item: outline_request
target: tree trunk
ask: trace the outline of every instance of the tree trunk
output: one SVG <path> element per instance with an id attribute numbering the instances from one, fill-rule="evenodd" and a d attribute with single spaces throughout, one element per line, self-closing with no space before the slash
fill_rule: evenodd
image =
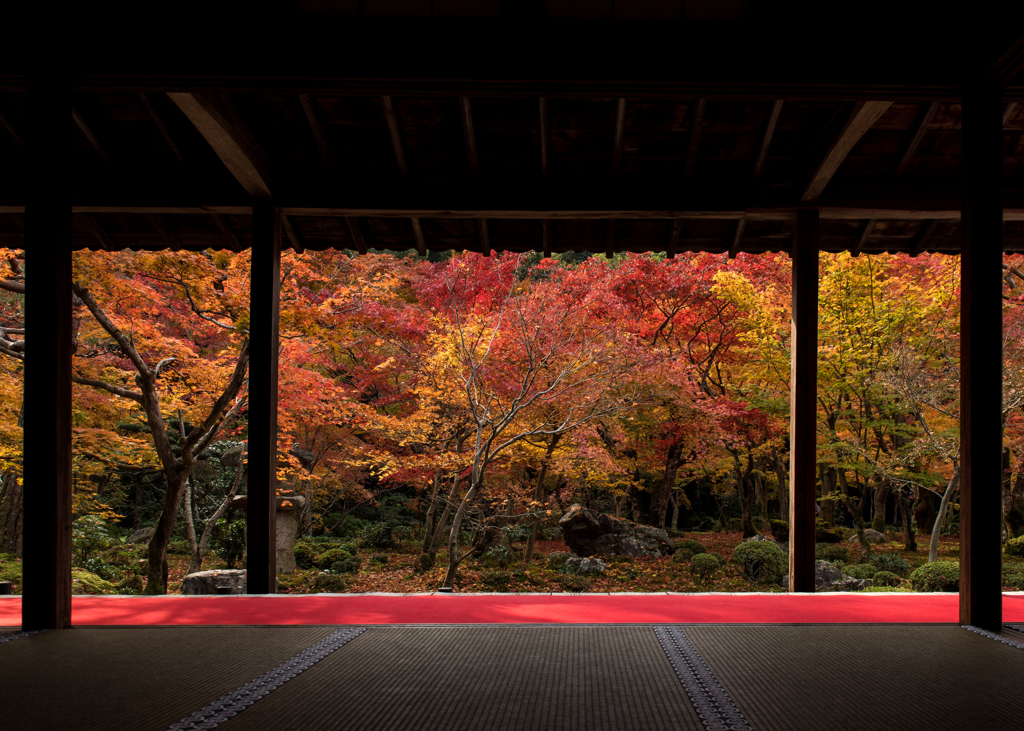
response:
<path id="1" fill-rule="evenodd" d="M 778 484 L 778 495 L 781 519 L 788 522 L 789 518 L 789 500 L 788 477 L 786 467 L 782 458 L 778 451 L 773 446 L 772 453 L 773 464 Z"/>
<path id="2" fill-rule="evenodd" d="M 436 557 L 444 532 L 446 526 L 461 482 L 461 475 L 456 473 L 453 479 L 453 485 L 443 512 L 435 530 L 429 546 L 429 550 L 424 551 L 430 555 L 432 562 Z"/>
<path id="3" fill-rule="evenodd" d="M 442 469 L 435 469 L 434 483 L 428 508 L 425 518 L 422 552 L 429 553 L 433 540 L 435 527 L 434 523 L 436 515 L 438 501 L 443 474 Z"/>
<path id="4" fill-rule="evenodd" d="M 771 534 L 768 505 L 768 487 L 766 482 L 758 471 L 754 475 L 757 498 L 758 498 L 762 521 L 762 532 L 767 535 Z"/>
<path id="5" fill-rule="evenodd" d="M 643 515 L 641 497 L 639 489 L 631 485 L 629 489 L 631 506 L 632 518 L 633 522 L 639 524 L 643 523 Z"/>
<path id="6" fill-rule="evenodd" d="M 9 471 L 4 476 L 0 492 L 0 552 L 22 557 L 23 529 L 23 484 L 19 481 L 15 472 Z"/>
<path id="7" fill-rule="evenodd" d="M 835 502 L 825 497 L 836 490 L 837 472 L 835 467 L 831 466 L 827 467 L 823 464 L 819 466 L 819 472 L 821 483 L 821 493 L 822 499 L 820 503 L 820 518 L 831 525 L 835 525 Z"/>
<path id="8" fill-rule="evenodd" d="M 884 534 L 886 526 L 886 507 L 888 498 L 890 491 L 890 485 L 888 480 L 884 478 L 877 478 L 872 498 L 872 528 Z"/>
<path id="9" fill-rule="evenodd" d="M 649 523 L 655 527 L 664 528 L 669 502 L 669 495 L 673 489 L 677 473 L 682 461 L 683 446 L 681 442 L 673 442 L 667 451 L 666 462 L 662 478 L 656 485 L 652 493 L 649 514 Z"/>
<path id="10" fill-rule="evenodd" d="M 546 491 L 544 485 L 550 459 L 562 435 L 561 433 L 556 433 L 551 439 L 538 472 L 533 497 L 534 501 L 543 505 L 546 499 Z M 523 563 L 528 567 L 533 557 L 534 548 L 540 525 L 540 516 L 535 516 L 533 520 L 533 526 L 528 540 Z"/>
<path id="11" fill-rule="evenodd" d="M 917 548 L 916 537 L 912 521 L 912 502 L 910 496 L 906 495 L 901 488 L 896 491 L 896 497 L 900 512 L 904 531 L 904 541 L 905 545 L 904 550 L 911 552 L 916 552 Z"/>
<path id="12" fill-rule="evenodd" d="M 670 502 L 672 514 L 671 521 L 671 528 L 674 530 L 678 530 L 680 509 L 680 500 L 677 496 L 674 489 L 670 495 Z"/>
<path id="13" fill-rule="evenodd" d="M 731 450 L 734 461 L 734 469 L 736 481 L 736 487 L 741 506 L 743 539 L 750 538 L 757 534 L 752 521 L 752 506 L 754 495 L 749 480 L 753 465 L 753 460 L 748 451 L 748 462 L 745 470 L 741 468 L 738 452 Z"/>
<path id="14" fill-rule="evenodd" d="M 185 515 L 186 526 L 186 530 L 190 551 L 190 565 L 187 573 L 191 574 L 199 570 L 198 567 L 201 563 L 201 557 L 199 554 L 198 543 L 195 526 L 195 519 L 193 511 L 193 500 L 194 484 L 191 475 L 186 479 L 183 498 L 183 507 Z"/>
<path id="15" fill-rule="evenodd" d="M 473 481 L 466 495 L 461 502 L 453 520 L 452 527 L 449 538 L 448 551 L 448 569 L 441 588 L 453 589 L 457 569 L 462 557 L 458 556 L 458 538 L 462 522 L 467 512 L 467 507 L 478 491 L 480 482 L 478 478 Z"/>
<path id="16" fill-rule="evenodd" d="M 861 549 L 860 563 L 867 562 L 870 558 L 872 550 L 871 545 L 867 540 L 865 534 L 863 511 L 865 497 L 862 493 L 860 500 L 855 503 L 850 493 L 845 470 L 839 470 L 838 475 L 840 489 L 845 497 L 846 505 L 854 520 L 859 544 Z"/>
<path id="17" fill-rule="evenodd" d="M 172 535 L 175 521 L 184 491 L 188 472 L 179 467 L 165 471 L 167 486 L 163 507 L 153 535 L 148 545 L 148 565 L 147 582 L 144 594 L 166 594 L 168 577 L 167 549 Z"/>
<path id="18" fill-rule="evenodd" d="M 245 466 L 239 466 L 228 494 L 206 524 L 192 557 L 188 571 L 189 574 L 201 571 L 202 563 L 216 523 L 230 507 L 233 499 L 237 493 L 241 484 Z"/>
<path id="19" fill-rule="evenodd" d="M 950 480 L 944 492 L 930 538 L 928 564 L 937 561 L 938 543 L 948 506 L 954 493 L 958 486 L 959 480 L 959 464 L 956 464 L 953 476 Z"/>
<path id="20" fill-rule="evenodd" d="M 143 497 L 142 493 L 143 487 L 143 478 L 136 476 L 136 481 L 134 493 L 133 518 L 133 531 L 137 531 L 141 529 L 142 519 L 142 505 Z"/>

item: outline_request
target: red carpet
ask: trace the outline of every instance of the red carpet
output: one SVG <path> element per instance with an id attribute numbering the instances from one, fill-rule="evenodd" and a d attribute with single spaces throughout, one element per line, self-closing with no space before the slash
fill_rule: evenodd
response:
<path id="1" fill-rule="evenodd" d="M 74 596 L 72 618 L 74 625 L 258 625 L 345 624 L 501 624 L 564 623 L 572 624 L 669 623 L 952 623 L 958 622 L 958 594 L 877 594 L 761 595 L 581 595 L 577 596 L 535 595 L 367 595 L 359 596 L 319 595 L 163 597 L 125 596 Z M 0 597 L 0 626 L 20 626 L 20 597 Z M 1024 594 L 1004 595 L 1004 622 L 1024 624 Z"/>

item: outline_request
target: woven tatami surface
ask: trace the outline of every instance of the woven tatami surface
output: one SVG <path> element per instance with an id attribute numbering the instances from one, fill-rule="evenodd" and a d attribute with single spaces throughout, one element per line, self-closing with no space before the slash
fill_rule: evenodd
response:
<path id="1" fill-rule="evenodd" d="M 320 628 L 233 628 L 79 629 L 45 632 L 0 644 L 0 728 L 22 731 L 123 731 L 164 729 L 215 699 L 273 667 L 329 634 L 330 629 Z"/>
<path id="2" fill-rule="evenodd" d="M 753 727 L 759 731 L 860 731 L 887 730 L 914 731 L 1022 729 L 1024 725 L 1019 707 L 1021 680 L 1024 676 L 1024 651 L 956 626 L 887 625 L 883 626 L 816 625 L 808 626 L 684 626 L 686 635 Z"/>
<path id="3" fill-rule="evenodd" d="M 374 731 L 405 729 L 420 731 L 564 731 L 697 730 L 703 728 L 650 627 L 497 627 L 457 628 L 370 628 L 343 648 L 222 726 L 224 731 L 354 729 Z"/>

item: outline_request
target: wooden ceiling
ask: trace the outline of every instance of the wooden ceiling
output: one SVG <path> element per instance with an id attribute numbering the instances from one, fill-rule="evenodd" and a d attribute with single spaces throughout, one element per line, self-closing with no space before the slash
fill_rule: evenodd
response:
<path id="1" fill-rule="evenodd" d="M 585 41 L 569 34 L 545 63 L 512 64 L 517 42 L 507 33 L 490 37 L 491 56 L 457 60 L 452 38 L 481 48 L 480 25 L 405 25 L 347 18 L 299 17 L 310 49 L 292 39 L 257 57 L 251 50 L 224 67 L 209 57 L 169 58 L 159 52 L 161 40 L 133 56 L 106 47 L 86 58 L 73 74 L 72 155 L 75 246 L 94 249 L 243 248 L 249 244 L 251 200 L 272 199 L 284 212 L 285 245 L 300 249 L 619 251 L 757 252 L 790 250 L 794 210 L 811 206 L 821 211 L 821 246 L 826 251 L 883 252 L 960 251 L 960 79 L 951 75 L 950 60 L 868 63 L 857 72 L 847 55 L 852 35 L 833 38 L 834 52 L 818 36 L 775 36 L 786 48 L 769 59 L 752 40 L 743 55 L 716 62 L 711 53 L 757 35 L 697 24 L 530 26 L 533 42 L 572 27 L 589 30 Z M 1024 90 L 1020 81 L 1024 45 L 1000 30 L 982 52 L 975 43 L 955 51 L 958 73 L 995 74 L 1003 89 L 1004 249 L 1024 252 Z M 0 246 L 23 247 L 27 72 L 0 75 Z M 434 51 L 402 66 L 384 41 L 431 38 Z M 792 44 L 821 52 L 817 62 L 794 66 Z M 347 42 L 326 60 L 324 40 L 333 29 Z M 679 53 L 665 57 L 666 37 L 675 38 Z M 702 54 L 705 62 L 688 70 L 679 64 Z M 619 42 L 601 48 L 598 42 L 618 32 Z"/>

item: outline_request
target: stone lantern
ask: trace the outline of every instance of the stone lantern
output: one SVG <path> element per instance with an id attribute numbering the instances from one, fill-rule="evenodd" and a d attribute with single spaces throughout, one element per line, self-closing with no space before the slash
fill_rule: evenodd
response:
<path id="1" fill-rule="evenodd" d="M 294 546 L 300 517 L 306 501 L 303 497 L 284 490 L 284 494 L 279 494 L 276 499 L 276 557 L 277 573 L 291 573 L 295 571 L 296 565 L 294 554 Z M 247 495 L 233 497 L 232 506 L 243 510 L 247 509 Z"/>

